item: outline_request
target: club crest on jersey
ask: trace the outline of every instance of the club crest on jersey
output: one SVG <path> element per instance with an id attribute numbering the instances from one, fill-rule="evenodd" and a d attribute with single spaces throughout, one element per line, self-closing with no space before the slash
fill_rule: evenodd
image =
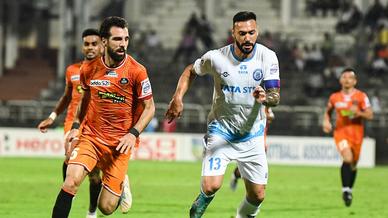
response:
<path id="1" fill-rule="evenodd" d="M 120 80 L 120 84 L 123 85 L 128 84 L 129 80 L 126 78 L 121 78 Z"/>
<path id="2" fill-rule="evenodd" d="M 114 71 L 108 71 L 105 76 L 108 77 L 113 77 L 117 78 L 118 76 L 116 72 Z"/>
<path id="3" fill-rule="evenodd" d="M 72 75 L 70 79 L 72 81 L 79 81 L 80 79 L 80 75 Z"/>
<path id="4" fill-rule="evenodd" d="M 103 87 L 110 87 L 110 80 L 91 80 L 90 82 L 90 86 L 93 86 L 98 87 L 96 86 Z"/>
<path id="5" fill-rule="evenodd" d="M 256 69 L 253 73 L 253 78 L 255 81 L 259 81 L 263 79 L 263 73 L 261 69 Z"/>

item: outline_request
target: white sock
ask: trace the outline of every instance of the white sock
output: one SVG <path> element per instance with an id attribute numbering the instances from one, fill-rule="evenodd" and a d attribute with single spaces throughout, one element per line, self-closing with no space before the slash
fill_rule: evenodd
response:
<path id="1" fill-rule="evenodd" d="M 352 193 L 352 189 L 349 187 L 343 187 L 342 190 L 342 192 L 347 192 Z"/>
<path id="2" fill-rule="evenodd" d="M 236 218 L 246 218 L 247 216 L 252 217 L 257 217 L 255 216 L 259 213 L 261 204 L 257 206 L 252 204 L 248 202 L 246 198 L 244 198 L 244 199 L 241 203 L 238 209 L 237 210 Z"/>

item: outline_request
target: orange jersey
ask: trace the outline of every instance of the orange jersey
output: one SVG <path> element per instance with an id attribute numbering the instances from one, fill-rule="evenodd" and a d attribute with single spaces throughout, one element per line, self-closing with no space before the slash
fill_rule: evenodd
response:
<path id="1" fill-rule="evenodd" d="M 152 98 L 152 91 L 150 82 L 145 68 L 127 54 L 122 63 L 117 68 L 110 68 L 105 65 L 102 57 L 94 60 L 88 63 L 84 64 L 81 70 L 80 80 L 83 89 L 90 90 L 90 99 L 83 125 L 82 135 L 91 136 L 105 145 L 110 146 L 117 146 L 120 138 L 127 134 L 129 130 L 138 120 L 142 112 L 141 101 Z"/>
<path id="2" fill-rule="evenodd" d="M 83 91 L 80 84 L 80 69 L 82 65 L 82 62 L 78 62 L 67 67 L 66 72 L 66 85 L 70 88 L 72 89 L 72 96 L 71 101 L 67 109 L 67 114 L 65 119 L 64 128 L 65 133 L 69 131 L 71 128 L 79 102 L 80 102 L 82 91 Z"/>
<path id="3" fill-rule="evenodd" d="M 334 138 L 337 140 L 346 139 L 355 144 L 361 145 L 364 134 L 363 118 L 358 117 L 354 117 L 354 112 L 352 112 L 351 108 L 356 106 L 357 110 L 362 111 L 371 106 L 367 95 L 363 92 L 357 89 L 356 88 L 353 92 L 347 95 L 340 91 L 332 94 L 329 99 L 328 106 L 334 108 L 336 112 L 336 124 L 334 132 Z"/>

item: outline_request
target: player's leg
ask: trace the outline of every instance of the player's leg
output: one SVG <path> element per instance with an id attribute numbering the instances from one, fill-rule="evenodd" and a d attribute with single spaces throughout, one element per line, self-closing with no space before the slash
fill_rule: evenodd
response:
<path id="1" fill-rule="evenodd" d="M 90 196 L 88 213 L 87 214 L 87 218 L 97 217 L 97 210 L 96 212 L 98 199 L 101 190 L 102 184 L 101 182 L 100 171 L 96 166 L 89 174 L 89 192 Z"/>
<path id="2" fill-rule="evenodd" d="M 239 170 L 237 166 L 236 166 L 232 174 L 230 183 L 230 187 L 232 191 L 235 191 L 237 188 L 238 181 L 241 177 L 240 171 Z"/>
<path id="3" fill-rule="evenodd" d="M 246 191 L 246 195 L 240 204 L 237 210 L 236 217 L 239 218 L 244 218 L 248 217 L 253 218 L 259 213 L 261 205 L 264 200 L 265 194 L 265 189 L 268 179 L 268 167 L 267 160 L 264 147 L 264 137 L 256 137 L 246 142 L 239 143 L 238 147 L 242 147 L 253 148 L 251 149 L 247 149 L 251 152 L 245 152 L 240 155 L 237 160 L 238 167 L 245 184 Z"/>
<path id="4" fill-rule="evenodd" d="M 101 158 L 102 161 L 98 164 L 103 174 L 102 181 L 103 187 L 101 191 L 98 203 L 98 207 L 103 214 L 106 215 L 112 214 L 120 205 L 121 207 L 121 212 L 127 213 L 129 210 L 132 203 L 132 198 L 130 194 L 129 183 L 127 175 L 128 163 L 131 154 L 122 154 L 116 151 L 114 147 L 107 147 L 103 145 L 98 145 L 99 149 L 105 150 L 101 153 L 105 154 Z"/>
<path id="5" fill-rule="evenodd" d="M 52 217 L 55 218 L 61 218 L 68 217 L 69 212 L 70 212 L 72 201 L 73 198 L 77 192 L 79 187 L 84 179 L 88 173 L 88 172 L 82 165 L 70 164 L 69 164 L 67 169 L 66 178 L 63 184 L 62 188 L 57 197 L 52 213 Z"/>
<path id="6" fill-rule="evenodd" d="M 346 206 L 350 206 L 352 201 L 352 191 L 351 186 L 353 174 L 353 153 L 350 145 L 348 141 L 349 140 L 344 139 L 339 141 L 338 140 L 337 146 L 340 152 L 341 158 L 342 156 L 343 162 L 341 168 L 342 194 L 343 192 L 342 196 Z"/>
<path id="7" fill-rule="evenodd" d="M 204 142 L 204 155 L 202 163 L 201 189 L 199 194 L 193 203 L 190 210 L 190 218 L 200 218 L 204 213 L 207 207 L 213 199 L 216 193 L 222 185 L 223 179 L 224 174 L 227 166 L 230 160 L 226 155 L 231 148 L 231 146 L 224 146 L 229 143 L 219 136 L 212 135 L 214 136 L 206 136 Z"/>

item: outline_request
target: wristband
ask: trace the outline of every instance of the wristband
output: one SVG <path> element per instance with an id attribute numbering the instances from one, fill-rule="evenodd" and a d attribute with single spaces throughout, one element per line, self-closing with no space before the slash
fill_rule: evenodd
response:
<path id="1" fill-rule="evenodd" d="M 77 122 L 73 122 L 71 129 L 79 129 L 80 125 L 81 124 Z"/>
<path id="2" fill-rule="evenodd" d="M 55 120 L 57 116 L 58 115 L 54 112 L 52 112 L 49 116 L 49 118 L 53 120 L 54 122 Z"/>
<path id="3" fill-rule="evenodd" d="M 139 137 L 140 133 L 139 132 L 136 128 L 132 127 L 133 128 L 129 129 L 129 133 L 130 133 L 136 137 L 136 138 Z"/>

